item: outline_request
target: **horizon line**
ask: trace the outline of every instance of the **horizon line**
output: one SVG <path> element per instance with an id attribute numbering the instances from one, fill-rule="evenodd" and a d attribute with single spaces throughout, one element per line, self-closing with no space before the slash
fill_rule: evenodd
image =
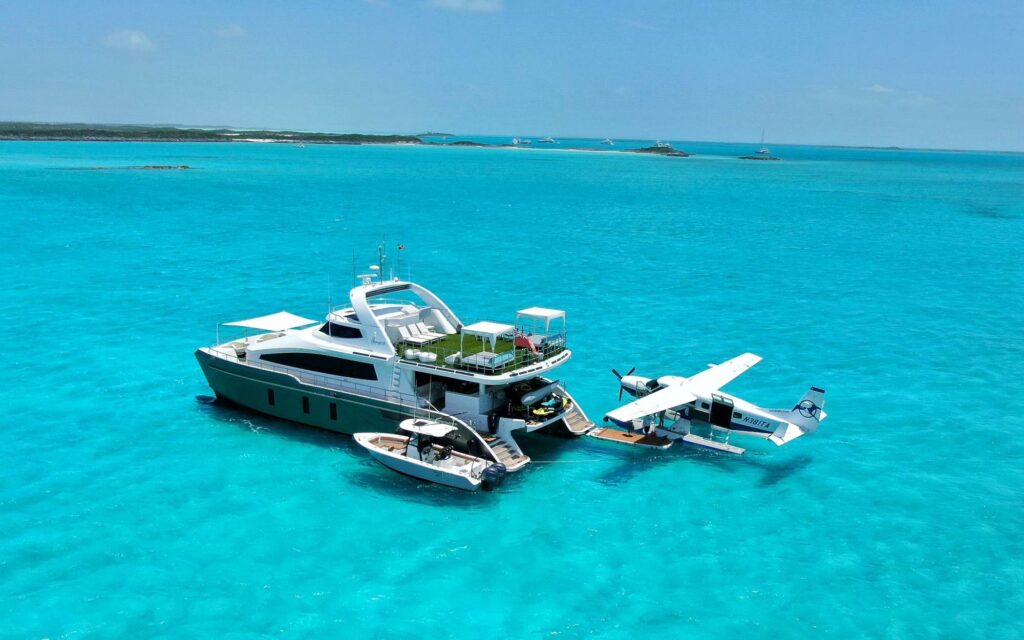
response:
<path id="1" fill-rule="evenodd" d="M 911 151 L 967 153 L 1024 154 L 1024 150 L 906 146 L 890 145 L 790 142 L 779 141 L 767 143 L 752 141 L 717 140 L 642 136 L 611 137 L 607 136 L 553 135 L 547 134 L 554 138 L 585 140 L 601 140 L 607 138 L 626 141 L 663 141 L 686 143 L 711 144 L 769 144 L 776 146 L 859 149 L 902 151 Z M 280 133 L 294 133 L 344 135 L 404 135 L 416 137 L 436 137 L 417 133 L 398 131 L 335 131 L 311 129 L 271 127 L 242 127 L 234 125 L 198 125 L 174 123 L 148 123 L 18 120 L 0 119 L 0 124 L 27 125 L 68 125 L 171 128 L 202 130 L 261 131 Z M 481 137 L 526 137 L 526 134 L 502 133 L 461 133 L 443 132 L 452 137 L 462 138 Z M 438 130 L 427 128 L 427 133 Z"/>

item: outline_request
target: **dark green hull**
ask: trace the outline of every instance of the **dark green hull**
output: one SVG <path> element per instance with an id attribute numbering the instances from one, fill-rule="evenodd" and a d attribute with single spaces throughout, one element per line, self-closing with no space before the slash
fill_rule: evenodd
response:
<path id="1" fill-rule="evenodd" d="M 257 368 L 215 357 L 198 350 L 195 355 L 210 386 L 217 396 L 244 407 L 278 418 L 351 435 L 360 432 L 394 432 L 399 421 L 412 417 L 428 417 L 423 410 L 393 402 L 324 388 L 304 383 L 287 374 Z"/>

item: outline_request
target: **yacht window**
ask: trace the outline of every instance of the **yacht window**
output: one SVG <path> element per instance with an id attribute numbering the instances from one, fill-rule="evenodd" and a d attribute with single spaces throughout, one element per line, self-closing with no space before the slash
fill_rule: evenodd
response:
<path id="1" fill-rule="evenodd" d="M 309 414 L 310 410 L 310 407 L 309 398 L 304 396 L 302 399 L 302 403 L 303 411 L 305 414 Z"/>
<path id="2" fill-rule="evenodd" d="M 734 412 L 733 415 L 734 418 L 738 419 L 742 419 L 742 414 L 738 412 Z"/>
<path id="3" fill-rule="evenodd" d="M 362 334 L 359 329 L 335 323 L 328 322 L 323 325 L 319 331 L 332 337 L 347 338 L 361 338 Z"/>
<path id="4" fill-rule="evenodd" d="M 701 408 L 706 409 L 710 408 L 710 407 L 709 403 L 705 402 L 701 402 Z"/>
<path id="5" fill-rule="evenodd" d="M 270 353 L 261 356 L 261 360 L 326 374 L 350 378 L 376 381 L 378 377 L 372 364 L 312 353 Z"/>
<path id="6" fill-rule="evenodd" d="M 275 396 L 273 388 L 267 388 L 267 401 L 270 406 L 275 406 Z"/>
<path id="7" fill-rule="evenodd" d="M 336 421 L 337 419 L 337 407 L 336 403 L 330 403 L 329 407 L 330 419 Z"/>

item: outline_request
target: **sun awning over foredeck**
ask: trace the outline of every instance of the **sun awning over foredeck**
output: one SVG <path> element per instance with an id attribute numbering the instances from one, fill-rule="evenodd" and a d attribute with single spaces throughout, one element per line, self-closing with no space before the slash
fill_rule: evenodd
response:
<path id="1" fill-rule="evenodd" d="M 267 331 L 282 331 L 310 325 L 318 321 L 304 318 L 285 311 L 249 319 L 225 323 L 225 326 L 234 326 Z"/>

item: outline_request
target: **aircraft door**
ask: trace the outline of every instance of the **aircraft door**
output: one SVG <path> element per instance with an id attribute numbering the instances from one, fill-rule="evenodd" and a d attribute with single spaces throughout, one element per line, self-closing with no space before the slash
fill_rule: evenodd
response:
<path id="1" fill-rule="evenodd" d="M 712 394 L 712 399 L 709 423 L 717 427 L 724 428 L 730 428 L 732 419 L 734 405 L 732 400 L 723 397 L 718 395 Z"/>

